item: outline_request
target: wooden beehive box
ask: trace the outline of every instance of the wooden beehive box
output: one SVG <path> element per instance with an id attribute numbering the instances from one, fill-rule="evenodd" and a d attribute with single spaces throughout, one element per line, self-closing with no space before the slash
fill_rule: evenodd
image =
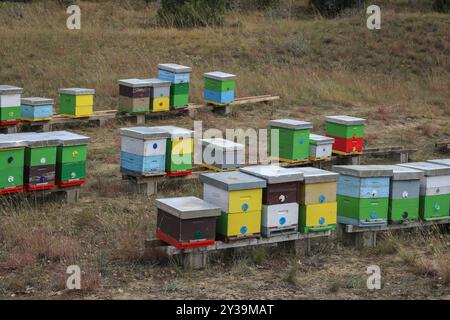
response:
<path id="1" fill-rule="evenodd" d="M 89 137 L 66 131 L 55 131 L 46 133 L 48 137 L 58 140 L 56 170 L 56 184 L 62 187 L 66 187 L 83 184 L 86 180 L 87 145 L 90 139 Z"/>
<path id="2" fill-rule="evenodd" d="M 300 184 L 299 193 L 299 201 L 300 205 L 299 216 L 299 231 L 305 233 L 332 230 L 336 228 L 337 218 L 336 185 L 339 175 L 333 172 L 311 167 L 299 167 L 292 170 L 302 173 L 304 178 Z"/>
<path id="3" fill-rule="evenodd" d="M 150 98 L 151 82 L 147 80 L 137 79 L 123 79 L 118 81 L 119 87 L 119 111 L 126 113 L 133 114 L 137 114 L 148 113 L 150 110 Z"/>
<path id="4" fill-rule="evenodd" d="M 154 78 L 150 79 L 144 79 L 150 83 L 150 108 L 151 112 L 155 112 L 170 111 L 170 94 L 171 82 L 161 79 Z"/>
<path id="5" fill-rule="evenodd" d="M 227 172 L 200 174 L 200 180 L 203 184 L 203 196 L 204 200 L 220 207 L 222 212 L 217 224 L 217 233 L 226 238 L 239 238 L 259 235 L 261 231 L 262 190 L 266 185 L 266 181 L 262 179 L 240 172 L 235 171 L 231 172 Z"/>
<path id="6" fill-rule="evenodd" d="M 164 80 L 171 82 L 170 101 L 170 106 L 176 109 L 186 107 L 189 103 L 189 91 L 190 75 L 193 69 L 190 67 L 174 64 L 168 63 L 170 64 L 158 64 L 158 78 Z"/>
<path id="7" fill-rule="evenodd" d="M 56 176 L 56 167 L 57 147 L 59 143 L 57 139 L 48 135 L 48 133 L 21 133 L 15 135 L 26 142 L 24 169 L 24 184 L 26 189 L 30 191 L 47 189 L 51 189 L 55 186 Z"/>
<path id="8" fill-rule="evenodd" d="M 415 169 L 422 171 L 424 175 L 421 180 L 420 193 L 420 217 L 424 220 L 428 221 L 445 219 L 449 219 L 450 193 L 450 167 L 430 162 L 417 162 L 413 163 L 399 164 L 400 166 Z"/>
<path id="9" fill-rule="evenodd" d="M 26 142 L 20 139 L 11 137 L 11 135 L 0 135 L 0 194 L 7 194 L 21 192 L 23 188 L 24 158 Z"/>
<path id="10" fill-rule="evenodd" d="M 216 226 L 216 220 L 221 214 L 221 208 L 196 197 L 188 196 L 190 197 L 183 197 L 163 199 L 156 199 L 156 205 L 158 209 L 157 218 L 157 229 L 156 234 L 159 239 L 168 243 L 180 249 L 209 246 L 215 244 Z"/>
<path id="11" fill-rule="evenodd" d="M 393 171 L 393 176 L 391 177 L 390 188 L 389 202 L 388 221 L 392 223 L 405 223 L 419 219 L 420 189 L 420 181 L 423 176 L 423 172 L 419 170 L 393 165 L 395 166 L 389 166 Z"/>
<path id="12" fill-rule="evenodd" d="M 88 117 L 92 116 L 93 112 L 95 89 L 75 88 L 64 88 L 59 90 L 60 98 L 60 113 L 62 116 L 75 118 Z"/>
<path id="13" fill-rule="evenodd" d="M 180 176 L 192 174 L 193 153 L 194 145 L 194 131 L 174 126 L 161 126 L 157 127 L 154 127 L 165 132 L 170 136 L 167 141 L 166 154 L 166 173 L 170 176 Z"/>
<path id="14" fill-rule="evenodd" d="M 166 158 L 166 146 L 169 135 L 166 131 L 153 127 L 134 127 L 130 128 L 124 128 L 120 129 L 121 141 L 121 173 L 140 176 L 155 175 L 161 175 L 165 174 Z"/>
<path id="15" fill-rule="evenodd" d="M 326 159 L 331 158 L 334 141 L 335 141 L 334 138 L 324 136 L 315 134 L 310 134 L 309 139 L 310 137 L 310 153 L 309 155 L 311 160 L 315 160 Z"/>
<path id="16" fill-rule="evenodd" d="M 262 208 L 262 235 L 268 237 L 288 233 L 296 233 L 298 227 L 299 207 L 298 203 L 299 185 L 303 178 L 303 174 L 294 169 L 289 169 L 271 165 L 262 165 L 258 166 L 250 166 L 239 169 L 243 172 L 265 180 L 268 186 L 263 189 Z"/>
<path id="17" fill-rule="evenodd" d="M 40 97 L 31 97 L 29 98 L 25 98 L 21 99 L 21 119 L 25 121 L 47 121 L 52 119 L 53 113 L 53 99 L 44 98 Z"/>
<path id="18" fill-rule="evenodd" d="M 295 161 L 302 160 L 307 160 L 309 159 L 310 131 L 313 127 L 312 123 L 308 122 L 291 119 L 270 120 L 271 136 L 271 156 L 283 160 L 291 160 Z"/>
<path id="19" fill-rule="evenodd" d="M 220 105 L 226 105 L 234 101 L 235 97 L 235 83 L 236 75 L 218 71 L 203 74 L 204 76 L 204 99 L 209 103 Z"/>
<path id="20" fill-rule="evenodd" d="M 339 223 L 361 226 L 375 226 L 386 225 L 387 221 L 389 201 L 390 179 L 393 175 L 393 171 L 389 166 L 373 165 L 357 165 L 353 166 L 333 166 L 333 171 L 340 173 L 337 189 L 338 215 L 338 219 Z"/>
<path id="21" fill-rule="evenodd" d="M 211 139 L 203 139 L 200 141 L 202 145 L 202 159 L 203 163 L 216 167 L 220 169 L 226 169 L 239 168 L 245 162 L 244 155 L 244 145 L 220 138 L 215 138 Z"/>
<path id="22" fill-rule="evenodd" d="M 333 151 L 338 154 L 357 153 L 361 153 L 363 148 L 363 143 L 365 127 L 365 119 L 342 115 L 336 116 L 326 116 L 326 136 L 334 138 Z"/>
<path id="23" fill-rule="evenodd" d="M 16 124 L 20 122 L 21 116 L 21 96 L 23 89 L 18 87 L 7 85 L 0 85 L 0 125 L 7 125 Z"/>

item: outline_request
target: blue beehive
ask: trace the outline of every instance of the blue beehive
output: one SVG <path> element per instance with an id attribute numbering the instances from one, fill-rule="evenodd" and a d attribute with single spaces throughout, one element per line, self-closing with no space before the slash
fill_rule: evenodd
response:
<path id="1" fill-rule="evenodd" d="M 235 82 L 236 76 L 232 74 L 231 74 L 218 71 L 214 72 L 204 73 L 205 82 L 204 93 L 204 98 L 207 102 L 218 105 L 225 105 L 230 103 L 235 100 Z"/>
<path id="2" fill-rule="evenodd" d="M 181 84 L 190 82 L 190 73 L 192 72 L 192 68 L 176 64 L 158 64 L 158 78 L 167 81 L 169 81 L 173 84 Z"/>
<path id="3" fill-rule="evenodd" d="M 22 120 L 27 121 L 46 121 L 51 119 L 53 115 L 53 99 L 44 98 L 38 97 L 33 97 L 29 98 L 25 98 L 21 99 L 21 110 Z"/>
<path id="4" fill-rule="evenodd" d="M 169 136 L 167 132 L 156 128 L 148 127 L 135 127 L 133 128 L 128 128 L 120 129 L 120 133 L 122 138 L 121 151 L 121 172 L 127 174 L 138 176 L 158 175 L 165 174 L 166 158 L 166 141 Z"/>

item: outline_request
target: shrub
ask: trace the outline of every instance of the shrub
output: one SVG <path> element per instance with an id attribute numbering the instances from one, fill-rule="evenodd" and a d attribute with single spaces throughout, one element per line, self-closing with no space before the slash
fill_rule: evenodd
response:
<path id="1" fill-rule="evenodd" d="M 433 6 L 433 10 L 434 10 L 441 13 L 448 13 L 450 8 L 450 0 L 434 0 Z"/>
<path id="2" fill-rule="evenodd" d="M 280 0 L 227 0 L 226 3 L 227 9 L 246 11 L 247 10 L 264 10 L 276 7 L 280 5 Z"/>
<path id="3" fill-rule="evenodd" d="M 343 11 L 347 9 L 358 7 L 362 7 L 364 4 L 364 0 L 310 0 L 310 5 L 322 15 L 326 17 L 335 17 L 339 15 Z"/>
<path id="4" fill-rule="evenodd" d="M 181 28 L 192 27 L 217 26 L 223 25 L 225 10 L 225 0 L 162 0 L 160 9 L 158 11 L 158 20 L 160 24 L 164 26 Z"/>

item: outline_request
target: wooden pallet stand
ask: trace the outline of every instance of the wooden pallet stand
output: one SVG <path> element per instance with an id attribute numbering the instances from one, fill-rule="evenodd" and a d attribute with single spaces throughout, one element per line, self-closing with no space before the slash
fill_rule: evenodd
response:
<path id="1" fill-rule="evenodd" d="M 396 161 L 401 163 L 405 163 L 409 162 L 411 154 L 417 152 L 417 149 L 406 149 L 401 146 L 387 146 L 389 147 L 369 148 L 365 148 L 363 152 L 363 156 L 380 157 L 388 157 Z"/>
<path id="2" fill-rule="evenodd" d="M 335 155 L 334 160 L 335 158 L 335 164 L 340 165 L 360 165 L 361 163 L 361 153 L 345 153 L 333 150 L 333 154 Z"/>
<path id="3" fill-rule="evenodd" d="M 435 144 L 435 148 L 437 151 L 446 152 L 450 152 L 450 140 L 448 141 L 444 141 L 436 142 Z"/>
<path id="4" fill-rule="evenodd" d="M 19 124 L 15 124 L 11 125 L 6 125 L 0 126 L 0 133 L 7 134 L 17 133 L 19 130 Z"/>
<path id="5" fill-rule="evenodd" d="M 52 125 L 49 120 L 44 120 L 42 121 L 23 121 L 21 127 L 21 131 L 26 132 L 48 132 L 52 131 Z"/>
<path id="6" fill-rule="evenodd" d="M 365 248 L 375 248 L 377 244 L 377 234 L 381 232 L 386 232 L 398 230 L 417 228 L 421 228 L 433 226 L 449 226 L 450 222 L 450 219 L 442 219 L 444 220 L 428 221 L 416 221 L 410 222 L 406 224 L 389 224 L 385 226 L 371 227 L 361 227 L 350 225 L 338 224 L 337 230 L 336 230 L 338 238 L 342 239 L 344 243 L 350 244 L 355 246 L 360 249 Z"/>
<path id="7" fill-rule="evenodd" d="M 26 198 L 36 202 L 42 199 L 50 198 L 59 201 L 64 201 L 70 204 L 77 203 L 79 201 L 81 189 L 81 185 L 76 185 L 78 186 L 62 187 L 57 186 L 51 189 L 31 191 L 25 191 L 17 193 L 1 195 L 2 198 L 14 199 L 18 200 Z"/>
<path id="8" fill-rule="evenodd" d="M 200 269 L 206 267 L 208 262 L 208 254 L 228 249 L 232 250 L 236 250 L 240 248 L 262 245 L 274 245 L 281 244 L 287 248 L 293 249 L 297 252 L 300 249 L 304 249 L 306 254 L 310 254 L 311 250 L 311 240 L 315 238 L 326 237 L 330 237 L 332 231 L 324 231 L 326 232 L 309 233 L 305 234 L 299 233 L 285 235 L 281 235 L 268 238 L 257 238 L 237 240 L 228 242 L 217 241 L 214 245 L 202 248 L 196 248 L 180 250 L 161 241 L 156 239 L 148 240 L 145 243 L 145 247 L 148 252 L 152 252 L 151 256 L 161 256 L 161 254 L 167 257 L 180 256 L 182 262 L 185 268 L 196 269 Z"/>
<path id="9" fill-rule="evenodd" d="M 109 121 L 116 119 L 117 114 L 117 110 L 105 110 L 103 111 L 98 111 L 94 112 L 92 116 L 88 117 L 75 118 L 71 117 L 66 117 L 58 114 L 53 116 L 53 118 L 48 122 L 52 126 L 56 125 L 60 126 L 77 125 L 84 123 L 93 123 L 99 126 L 103 126 Z"/>

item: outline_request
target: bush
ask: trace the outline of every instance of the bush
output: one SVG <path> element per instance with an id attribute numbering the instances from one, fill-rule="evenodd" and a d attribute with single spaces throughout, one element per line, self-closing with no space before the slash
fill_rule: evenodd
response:
<path id="1" fill-rule="evenodd" d="M 161 7 L 158 11 L 158 20 L 160 24 L 164 26 L 181 28 L 190 27 L 219 26 L 223 25 L 225 10 L 225 0 L 161 0 Z"/>
<path id="2" fill-rule="evenodd" d="M 434 10 L 441 13 L 448 13 L 450 8 L 450 0 L 434 0 L 433 6 L 433 10 Z"/>
<path id="3" fill-rule="evenodd" d="M 364 0 L 310 0 L 310 5 L 322 15 L 328 17 L 335 17 L 339 15 L 343 11 L 350 8 L 361 7 L 364 5 Z"/>
<path id="4" fill-rule="evenodd" d="M 227 0 L 226 3 L 227 9 L 238 10 L 242 11 L 251 10 L 264 10 L 276 7 L 280 5 L 280 0 Z"/>

